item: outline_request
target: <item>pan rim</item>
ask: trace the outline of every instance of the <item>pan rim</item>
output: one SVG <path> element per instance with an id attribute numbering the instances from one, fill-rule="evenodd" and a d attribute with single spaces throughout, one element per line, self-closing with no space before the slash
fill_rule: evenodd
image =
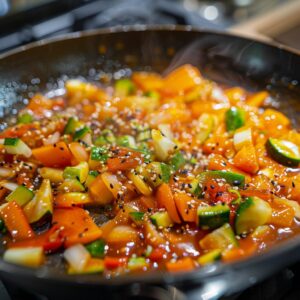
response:
<path id="1" fill-rule="evenodd" d="M 190 272 L 174 274 L 156 271 L 143 274 L 128 274 L 110 279 L 105 278 L 98 275 L 70 275 L 57 273 L 46 268 L 32 269 L 8 263 L 4 261 L 0 257 L 0 274 L 6 275 L 15 273 L 20 276 L 30 276 L 42 280 L 57 282 L 65 284 L 73 284 L 94 286 L 119 287 L 136 282 L 147 283 L 172 284 L 187 282 L 198 284 L 208 278 L 221 275 L 227 272 L 237 271 L 245 269 L 250 266 L 257 266 L 262 263 L 266 263 L 281 255 L 292 253 L 300 247 L 300 235 L 282 243 L 264 253 L 236 262 L 229 264 L 216 264 Z M 97 29 L 66 34 L 56 37 L 49 38 L 10 50 L 0 55 L 0 61 L 11 56 L 27 51 L 31 49 L 66 40 L 75 39 L 92 36 L 120 33 L 133 32 L 144 32 L 148 31 L 159 32 L 167 31 L 178 32 L 189 32 L 215 34 L 225 36 L 242 39 L 250 42 L 254 41 L 264 45 L 274 47 L 292 54 L 300 56 L 300 51 L 280 44 L 276 42 L 268 42 L 241 36 L 235 33 L 231 33 L 214 30 L 198 29 L 191 26 L 165 25 L 135 25 L 131 26 L 118 26 L 102 29 Z"/>

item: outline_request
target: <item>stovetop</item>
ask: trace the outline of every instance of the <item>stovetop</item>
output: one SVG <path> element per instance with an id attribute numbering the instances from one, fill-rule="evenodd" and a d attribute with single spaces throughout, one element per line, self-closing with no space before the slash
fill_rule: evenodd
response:
<path id="1" fill-rule="evenodd" d="M 120 25 L 145 24 L 170 24 L 191 25 L 199 28 L 224 29 L 272 8 L 287 0 L 221 0 L 217 1 L 183 0 L 112 0 L 108 1 L 102 0 L 29 0 L 25 1 L 19 0 L 0 0 L 0 53 L 27 43 L 69 32 Z M 225 300 L 293 300 L 300 299 L 300 289 L 298 283 L 300 279 L 300 264 L 296 264 L 276 274 L 262 283 L 256 285 L 237 295 L 224 299 Z M 47 298 L 31 294 L 27 291 L 22 291 L 10 286 L 4 286 L 0 281 L 0 300 L 46 300 Z"/>

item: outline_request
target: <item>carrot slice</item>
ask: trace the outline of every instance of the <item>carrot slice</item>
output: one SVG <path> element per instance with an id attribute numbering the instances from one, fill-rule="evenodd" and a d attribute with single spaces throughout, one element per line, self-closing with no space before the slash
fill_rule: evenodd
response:
<path id="1" fill-rule="evenodd" d="M 62 234 L 65 239 L 64 244 L 65 248 L 73 245 L 79 243 L 85 244 L 93 241 L 101 237 L 102 233 L 101 229 L 97 226 L 89 215 L 84 209 L 75 207 L 73 208 L 60 208 L 54 210 L 53 219 L 53 223 L 60 227 L 62 230 Z"/>
<path id="2" fill-rule="evenodd" d="M 12 201 L 7 204 L 2 206 L 0 211 L 0 215 L 12 237 L 16 240 L 21 240 L 33 237 L 34 233 L 30 226 L 28 221 L 22 209 L 15 201 Z"/>
<path id="3" fill-rule="evenodd" d="M 163 91 L 166 94 L 179 94 L 187 91 L 199 84 L 201 83 L 202 79 L 202 77 L 200 71 L 195 67 L 191 65 L 187 64 L 176 69 L 170 73 L 164 78 L 164 82 Z"/>
<path id="4" fill-rule="evenodd" d="M 156 197 L 157 197 L 158 206 L 166 208 L 172 220 L 176 223 L 181 223 L 181 221 L 177 211 L 173 195 L 171 190 L 168 184 L 164 183 L 161 185 L 160 185 L 157 191 Z"/>
<path id="5" fill-rule="evenodd" d="M 71 164 L 72 155 L 68 148 L 68 147 L 65 142 L 60 142 L 58 143 L 53 145 L 49 145 L 34 149 L 32 151 L 33 156 L 45 166 L 50 167 L 64 167 Z"/>
<path id="6" fill-rule="evenodd" d="M 197 209 L 195 205 L 193 205 L 193 198 L 184 193 L 175 193 L 174 196 L 175 203 L 178 211 L 182 219 L 186 222 L 196 222 L 197 216 Z"/>
<path id="7" fill-rule="evenodd" d="M 189 257 L 185 257 L 187 258 L 180 259 L 175 262 L 168 262 L 166 263 L 166 267 L 169 272 L 184 272 L 193 270 L 195 268 L 195 264 L 193 260 Z"/>

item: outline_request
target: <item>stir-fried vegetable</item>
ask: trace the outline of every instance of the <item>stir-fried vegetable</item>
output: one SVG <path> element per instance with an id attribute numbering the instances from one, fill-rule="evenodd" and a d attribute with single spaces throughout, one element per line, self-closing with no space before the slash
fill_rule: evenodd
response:
<path id="1" fill-rule="evenodd" d="M 67 275 L 100 273 L 107 277 L 116 276 L 130 272 L 144 272 L 151 270 L 174 272 L 185 272 L 217 262 L 229 262 L 248 257 L 271 247 L 276 243 L 300 233 L 300 176 L 297 171 L 300 161 L 300 133 L 294 129 L 288 117 L 274 109 L 263 106 L 272 103 L 272 95 L 265 91 L 252 94 L 240 87 L 227 88 L 204 78 L 198 69 L 191 65 L 182 65 L 165 76 L 147 72 L 133 72 L 132 77 L 117 79 L 112 83 L 90 83 L 71 78 L 65 83 L 66 95 L 50 99 L 40 94 L 34 95 L 27 106 L 16 116 L 17 123 L 7 122 L 10 126 L 0 133 L 0 235 L 6 248 L 3 257 L 8 262 L 35 268 L 49 261 L 54 253 L 62 254 Z"/>

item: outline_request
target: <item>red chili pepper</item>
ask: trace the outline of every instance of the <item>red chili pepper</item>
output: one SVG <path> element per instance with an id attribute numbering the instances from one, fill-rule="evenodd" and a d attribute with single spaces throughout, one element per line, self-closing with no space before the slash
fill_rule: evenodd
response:
<path id="1" fill-rule="evenodd" d="M 115 269 L 121 266 L 122 266 L 126 265 L 127 261 L 127 258 L 125 257 L 112 257 L 106 256 L 104 259 L 104 265 L 106 269 Z"/>
<path id="2" fill-rule="evenodd" d="M 167 252 L 164 249 L 160 248 L 156 248 L 150 253 L 149 258 L 151 261 L 158 262 L 162 260 L 164 255 Z"/>
<path id="3" fill-rule="evenodd" d="M 63 238 L 61 234 L 61 231 L 58 226 L 53 226 L 51 229 L 46 232 L 36 236 L 36 237 L 16 242 L 13 242 L 9 244 L 9 248 L 28 247 L 43 247 L 44 251 L 51 252 L 53 252 L 57 250 L 62 246 L 63 242 Z"/>

